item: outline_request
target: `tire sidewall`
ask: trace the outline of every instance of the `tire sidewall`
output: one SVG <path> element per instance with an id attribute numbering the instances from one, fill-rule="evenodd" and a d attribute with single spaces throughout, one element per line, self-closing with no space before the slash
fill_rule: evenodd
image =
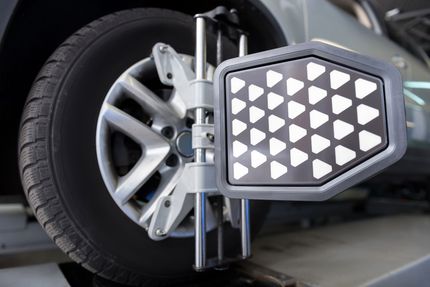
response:
<path id="1" fill-rule="evenodd" d="M 135 12 L 95 29 L 87 29 L 70 53 L 64 56 L 68 65 L 61 74 L 57 92 L 55 96 L 49 124 L 49 151 L 51 165 L 61 202 L 67 215 L 82 238 L 99 253 L 133 272 L 153 277 L 181 277 L 192 272 L 194 242 L 193 238 L 179 239 L 168 239 L 158 242 L 149 239 L 146 231 L 128 218 L 114 202 L 105 186 L 98 167 L 95 145 L 95 138 L 98 115 L 105 96 L 113 83 L 125 70 L 140 60 L 150 55 L 152 47 L 156 42 L 163 42 L 171 45 L 177 52 L 193 55 L 194 27 L 191 17 L 176 13 L 170 14 L 165 12 L 138 17 Z M 214 246 L 214 233 L 208 237 L 208 245 Z M 208 37 L 208 46 L 214 47 L 214 37 Z M 236 249 L 238 244 L 227 244 L 226 250 Z M 230 46 L 226 51 L 231 56 L 235 54 L 235 49 Z M 208 50 L 209 57 L 214 58 L 214 51 Z M 226 236 L 236 236 L 227 234 L 237 232 L 229 229 Z M 208 250 L 210 255 L 215 250 Z"/>

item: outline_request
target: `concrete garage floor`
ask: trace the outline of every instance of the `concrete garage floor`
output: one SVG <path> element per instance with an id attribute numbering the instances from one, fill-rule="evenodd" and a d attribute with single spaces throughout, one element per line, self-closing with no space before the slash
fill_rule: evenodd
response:
<path id="1" fill-rule="evenodd" d="M 313 229 L 267 235 L 257 238 L 253 245 L 254 256 L 252 262 L 296 278 L 301 281 L 323 287 L 352 286 L 369 286 L 388 273 L 429 256 L 430 252 L 430 215 L 398 215 L 337 224 Z M 420 286 L 430 286 L 430 264 L 425 267 L 428 278 L 427 284 Z M 408 284 L 402 286 L 417 286 Z"/>
<path id="2" fill-rule="evenodd" d="M 277 231 L 271 233 L 265 232 L 254 241 L 253 248 L 254 256 L 251 261 L 256 264 L 287 275 L 312 286 L 331 287 L 358 286 L 379 287 L 416 286 L 423 287 L 430 286 L 430 215 L 420 215 L 401 215 L 371 218 L 329 225 L 321 227 L 290 231 L 282 226 L 278 226 Z M 34 286 L 46 287 L 69 286 L 56 263 L 63 262 L 68 260 L 57 248 L 53 249 L 11 254 L 0 256 L 0 285 L 9 287 Z M 87 272 L 72 263 L 79 277 L 83 277 Z M 230 278 L 228 272 L 218 277 Z M 421 261 L 427 263 L 418 265 L 413 262 Z M 209 286 L 203 282 L 197 286 Z M 227 286 L 223 284 L 210 286 Z M 243 286 L 235 284 L 230 286 Z M 386 274 L 399 276 L 394 277 Z M 69 282 L 72 286 L 77 285 Z"/>

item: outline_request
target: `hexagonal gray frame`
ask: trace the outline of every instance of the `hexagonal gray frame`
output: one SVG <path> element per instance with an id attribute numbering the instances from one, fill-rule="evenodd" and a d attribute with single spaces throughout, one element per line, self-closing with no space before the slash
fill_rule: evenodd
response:
<path id="1" fill-rule="evenodd" d="M 221 193 L 228 197 L 237 198 L 284 200 L 320 201 L 329 198 L 368 178 L 373 176 L 399 160 L 405 153 L 407 145 L 405 111 L 402 80 L 401 75 L 397 69 L 391 64 L 343 49 L 321 43 L 311 42 L 267 51 L 225 61 L 216 70 L 214 79 L 215 101 L 215 154 L 216 176 L 217 185 Z M 225 78 L 231 72 L 303 58 L 313 56 L 341 65 L 346 66 L 358 71 L 375 76 L 381 79 L 383 83 L 385 97 L 388 138 L 388 145 L 385 149 L 341 174 L 335 178 L 319 186 L 256 186 L 232 185 L 228 182 L 227 173 L 227 151 L 225 110 Z"/>

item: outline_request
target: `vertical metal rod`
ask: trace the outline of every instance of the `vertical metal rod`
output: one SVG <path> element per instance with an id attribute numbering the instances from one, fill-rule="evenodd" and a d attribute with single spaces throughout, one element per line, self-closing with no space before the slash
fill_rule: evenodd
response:
<path id="1" fill-rule="evenodd" d="M 248 199 L 241 199 L 241 240 L 242 254 L 242 258 L 247 258 L 251 256 L 251 248 L 250 227 L 250 217 L 249 208 L 250 208 Z M 239 40 L 239 56 L 243 56 L 248 53 L 248 49 L 247 36 L 241 33 Z"/>
<path id="2" fill-rule="evenodd" d="M 194 210 L 195 216 L 195 270 L 203 270 L 206 265 L 206 193 L 195 193 L 195 206 Z M 206 26 L 205 19 L 201 17 L 196 17 L 196 36 L 195 59 L 195 68 L 196 80 L 202 80 L 206 79 Z M 195 124 L 203 124 L 205 121 L 206 113 L 204 108 L 197 108 L 195 111 Z M 205 149 L 198 148 L 194 150 L 195 162 L 197 163 L 206 161 L 205 154 Z M 205 95 L 196 95 L 200 97 Z"/>
<path id="3" fill-rule="evenodd" d="M 224 224 L 223 217 L 223 209 L 224 199 L 221 195 L 218 199 L 218 210 L 217 214 L 218 216 L 217 221 L 218 219 L 217 226 L 217 251 L 218 263 L 222 263 L 224 259 L 224 240 L 223 242 L 224 233 L 223 222 Z"/>
<path id="4" fill-rule="evenodd" d="M 221 265 L 224 259 L 224 243 L 223 239 L 224 235 L 223 223 L 224 223 L 223 213 L 224 197 L 220 196 L 217 202 L 218 202 L 217 215 L 217 253 L 218 261 Z M 223 56 L 222 44 L 222 32 L 221 27 L 218 27 L 217 35 L 216 52 L 216 62 L 217 66 L 221 64 Z"/>
<path id="5" fill-rule="evenodd" d="M 222 34 L 221 27 L 218 27 L 217 36 L 217 47 L 216 52 L 217 50 L 216 56 L 217 66 L 220 65 L 223 59 L 222 41 Z"/>
<path id="6" fill-rule="evenodd" d="M 205 269 L 206 264 L 206 224 L 205 211 L 206 197 L 204 193 L 196 193 L 195 196 L 195 268 L 197 271 Z"/>
<path id="7" fill-rule="evenodd" d="M 196 40 L 195 63 L 195 67 L 196 79 L 206 79 L 206 23 L 204 18 L 203 17 L 200 17 L 196 18 Z"/>
<path id="8" fill-rule="evenodd" d="M 241 199 L 241 238 L 242 254 L 242 258 L 247 258 L 251 256 L 251 246 L 250 227 L 250 217 L 249 208 L 250 208 L 248 199 Z"/>
<path id="9" fill-rule="evenodd" d="M 246 35 L 245 34 L 241 34 L 239 40 L 239 56 L 244 56 L 248 54 L 248 40 Z"/>

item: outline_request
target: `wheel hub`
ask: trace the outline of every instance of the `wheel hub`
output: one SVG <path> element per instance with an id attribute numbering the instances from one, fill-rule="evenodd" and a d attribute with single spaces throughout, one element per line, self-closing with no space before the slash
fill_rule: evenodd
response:
<path id="1" fill-rule="evenodd" d="M 194 155 L 194 151 L 192 147 L 192 135 L 190 131 L 182 131 L 178 136 L 176 140 L 176 148 L 181 155 L 188 158 L 193 156 Z"/>

